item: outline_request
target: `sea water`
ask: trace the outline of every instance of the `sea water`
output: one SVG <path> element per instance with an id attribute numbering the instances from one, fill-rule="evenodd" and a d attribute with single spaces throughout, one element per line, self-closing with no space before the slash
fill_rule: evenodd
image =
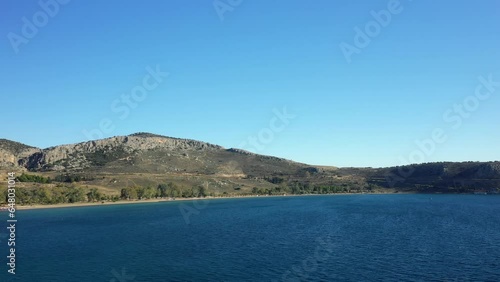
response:
<path id="1" fill-rule="evenodd" d="M 29 210 L 17 211 L 16 242 L 16 275 L 7 274 L 7 229 L 2 229 L 0 239 L 1 264 L 0 281 L 34 281 L 38 282 L 99 281 L 121 282 L 130 281 L 500 281 L 500 196 L 467 195 L 341 195 L 270 197 L 163 202 L 157 203 Z M 2 211 L 0 220 L 6 222 L 7 214 Z"/>

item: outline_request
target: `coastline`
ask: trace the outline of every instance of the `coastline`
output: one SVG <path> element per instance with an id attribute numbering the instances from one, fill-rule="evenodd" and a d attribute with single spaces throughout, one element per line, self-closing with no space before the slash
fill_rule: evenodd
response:
<path id="1" fill-rule="evenodd" d="M 98 206 L 117 205 L 139 204 L 152 203 L 171 202 L 188 201 L 207 200 L 228 199 L 251 198 L 287 197 L 310 196 L 324 196 L 331 195 L 329 196 L 340 195 L 370 195 L 393 194 L 412 194 L 410 193 L 400 193 L 346 193 L 324 194 L 303 194 L 299 195 L 295 194 L 279 195 L 252 195 L 220 197 L 189 198 L 161 199 L 133 200 L 123 200 L 112 202 L 90 202 L 68 203 L 54 204 L 44 205 L 40 204 L 28 205 L 16 205 L 16 210 L 50 209 L 55 208 L 82 207 Z M 6 210 L 0 210 L 1 212 Z"/>
<path id="2" fill-rule="evenodd" d="M 30 205 L 16 205 L 17 210 L 45 209 L 57 208 L 76 207 L 102 206 L 113 205 L 119 205 L 138 204 L 168 202 L 190 201 L 201 200 L 215 199 L 234 198 L 241 198 L 239 197 L 206 197 L 204 198 L 186 198 L 166 199 L 158 199 L 136 200 L 123 200 L 112 202 L 113 201 L 99 202 L 90 202 L 68 203 L 54 204 L 44 205 L 40 204 Z"/>

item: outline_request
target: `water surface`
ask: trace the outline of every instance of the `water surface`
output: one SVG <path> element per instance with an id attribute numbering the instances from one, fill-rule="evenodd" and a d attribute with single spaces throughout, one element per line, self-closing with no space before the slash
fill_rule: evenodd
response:
<path id="1" fill-rule="evenodd" d="M 47 281 L 52 282 L 93 281 L 330 281 L 500 281 L 500 196 L 457 195 L 333 195 L 329 196 L 271 197 L 184 202 L 174 202 L 18 211 L 17 247 L 18 261 L 15 278 L 7 274 L 7 265 L 3 263 L 0 281 Z M 4 239 L 0 238 L 0 250 L 5 263 L 8 248 Z"/>

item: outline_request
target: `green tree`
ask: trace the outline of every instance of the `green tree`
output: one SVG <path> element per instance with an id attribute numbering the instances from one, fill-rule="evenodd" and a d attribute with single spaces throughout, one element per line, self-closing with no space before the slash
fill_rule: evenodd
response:
<path id="1" fill-rule="evenodd" d="M 46 188 L 37 188 L 36 190 L 35 188 L 33 195 L 34 193 L 35 198 L 39 200 L 36 202 L 43 204 L 49 204 L 51 203 L 51 199 L 49 190 Z"/>
<path id="2" fill-rule="evenodd" d="M 123 199 L 129 200 L 133 199 L 137 199 L 138 197 L 137 191 L 135 187 L 129 187 L 121 189 L 121 196 L 119 196 Z"/>
<path id="3" fill-rule="evenodd" d="M 188 198 L 193 197 L 193 193 L 192 189 L 181 188 L 181 196 L 184 198 Z"/>
<path id="4" fill-rule="evenodd" d="M 157 193 L 158 196 L 164 198 L 164 197 L 168 197 L 169 196 L 168 193 L 169 186 L 166 184 L 159 184 L 157 188 L 158 192 Z"/>
<path id="5" fill-rule="evenodd" d="M 88 194 L 87 192 L 87 197 L 89 202 L 94 202 L 100 200 L 102 195 L 101 195 L 96 188 L 92 188 Z"/>
<path id="6" fill-rule="evenodd" d="M 68 190 L 66 198 L 69 203 L 74 203 L 81 202 L 85 201 L 85 194 L 82 188 L 78 188 L 72 187 Z"/>
<path id="7" fill-rule="evenodd" d="M 139 188 L 136 188 L 137 194 L 137 198 L 139 199 L 143 199 L 145 195 L 145 188 L 141 187 L 137 187 Z"/>
<path id="8" fill-rule="evenodd" d="M 170 197 L 181 197 L 182 195 L 181 189 L 174 183 L 170 182 L 166 185 L 168 185 L 168 193 Z"/>
<path id="9" fill-rule="evenodd" d="M 124 188 L 122 188 L 121 191 L 120 198 L 123 199 L 129 199 L 130 197 L 128 189 Z"/>
<path id="10" fill-rule="evenodd" d="M 156 197 L 156 190 L 153 188 L 149 186 L 145 188 L 143 192 L 143 198 L 146 199 L 150 199 Z"/>
<path id="11" fill-rule="evenodd" d="M 205 197 L 207 196 L 207 192 L 205 188 L 206 187 L 200 186 L 199 189 L 199 197 Z"/>

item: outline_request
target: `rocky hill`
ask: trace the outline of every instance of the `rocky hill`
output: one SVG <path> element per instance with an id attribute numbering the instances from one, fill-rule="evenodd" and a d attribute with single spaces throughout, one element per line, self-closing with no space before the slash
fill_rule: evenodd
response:
<path id="1" fill-rule="evenodd" d="M 17 142 L 4 139 L 0 139 L 0 167 L 15 167 L 19 166 L 19 160 L 26 158 L 28 158 L 32 155 L 42 151 L 40 149 L 33 147 Z"/>
<path id="2" fill-rule="evenodd" d="M 288 191 L 295 193 L 308 193 L 322 191 L 377 191 L 450 192 L 468 192 L 500 189 L 500 162 L 465 162 L 459 163 L 443 162 L 384 168 L 342 168 L 307 165 L 280 158 L 261 155 L 234 148 L 227 149 L 220 146 L 194 140 L 174 138 L 147 133 L 138 133 L 129 135 L 41 149 L 0 138 L 0 169 L 16 169 L 43 176 L 62 179 L 62 175 L 89 180 L 86 185 L 118 190 L 124 186 L 154 186 L 161 182 L 173 181 L 185 186 L 200 185 L 207 182 L 220 191 L 240 191 L 248 194 L 252 188 L 264 187 L 269 190 Z"/>
<path id="3" fill-rule="evenodd" d="M 161 173 L 178 172 L 208 174 L 246 175 L 278 173 L 293 173 L 305 165 L 279 158 L 259 155 L 237 149 L 226 149 L 220 146 L 193 140 L 168 137 L 146 133 L 138 133 L 127 136 L 120 136 L 75 144 L 57 146 L 44 149 L 35 148 L 8 140 L 3 141 L 1 160 L 3 166 L 17 166 L 34 172 L 67 171 L 73 172 L 91 170 L 98 170 L 102 172 L 148 172 Z"/>

